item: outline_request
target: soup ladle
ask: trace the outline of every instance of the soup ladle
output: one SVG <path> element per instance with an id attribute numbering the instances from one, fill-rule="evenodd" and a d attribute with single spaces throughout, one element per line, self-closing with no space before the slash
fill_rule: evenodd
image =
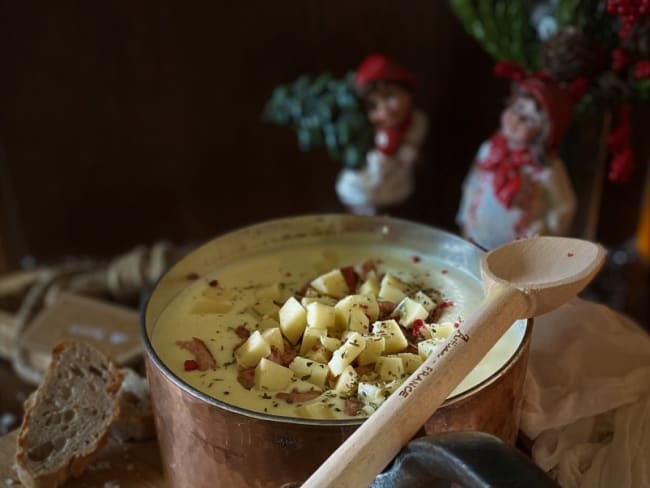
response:
<path id="1" fill-rule="evenodd" d="M 310 477 L 302 486 L 306 488 L 357 488 L 369 485 L 375 477 L 413 436 L 456 387 L 516 320 L 540 315 L 559 307 L 580 292 L 592 280 L 604 263 L 605 251 L 600 245 L 580 239 L 544 236 L 515 241 L 504 245 L 484 255 L 481 261 L 481 274 L 486 296 L 474 311 L 402 384 Z"/>

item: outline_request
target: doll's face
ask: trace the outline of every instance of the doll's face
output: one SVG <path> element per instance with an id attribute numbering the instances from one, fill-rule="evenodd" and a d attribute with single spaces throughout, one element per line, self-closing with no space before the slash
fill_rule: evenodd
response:
<path id="1" fill-rule="evenodd" d="M 376 129 L 396 127 L 400 125 L 406 121 L 412 112 L 412 96 L 408 91 L 398 85 L 387 83 L 379 86 L 364 97 L 370 122 Z"/>
<path id="2" fill-rule="evenodd" d="M 541 134 L 546 122 L 546 117 L 543 111 L 539 107 L 534 98 L 524 95 L 517 95 L 503 112 L 501 118 L 501 126 L 502 132 L 507 140 L 510 147 L 514 149 L 528 146 L 535 142 Z"/>

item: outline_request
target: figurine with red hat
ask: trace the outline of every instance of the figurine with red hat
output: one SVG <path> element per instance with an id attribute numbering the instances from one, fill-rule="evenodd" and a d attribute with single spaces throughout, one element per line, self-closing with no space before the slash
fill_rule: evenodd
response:
<path id="1" fill-rule="evenodd" d="M 412 194 L 414 188 L 413 170 L 426 135 L 428 123 L 425 114 L 414 108 L 412 92 L 418 81 L 415 75 L 384 55 L 374 54 L 365 58 L 354 74 L 354 87 L 357 94 L 364 102 L 368 118 L 374 129 L 374 147 L 367 153 L 365 164 L 359 169 L 344 168 L 337 177 L 336 190 L 341 201 L 351 212 L 359 214 L 375 214 L 378 210 L 401 204 Z"/>
<path id="2" fill-rule="evenodd" d="M 576 198 L 563 163 L 555 152 L 557 145 L 571 123 L 575 97 L 571 90 L 545 78 L 526 78 L 520 75 L 514 86 L 513 94 L 501 116 L 501 129 L 481 146 L 463 185 L 462 200 L 457 216 L 457 222 L 466 237 L 487 250 L 516 239 L 540 235 L 564 235 L 568 232 L 575 210 Z"/>

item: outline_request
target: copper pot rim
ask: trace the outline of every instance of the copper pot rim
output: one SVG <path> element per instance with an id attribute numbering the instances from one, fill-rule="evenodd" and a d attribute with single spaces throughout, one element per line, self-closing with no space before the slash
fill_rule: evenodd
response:
<path id="1" fill-rule="evenodd" d="M 140 332 L 147 358 L 163 375 L 167 379 L 183 391 L 196 399 L 216 408 L 257 420 L 279 423 L 288 423 L 297 425 L 342 427 L 349 426 L 357 426 L 364 422 L 368 417 L 356 419 L 310 419 L 267 414 L 243 408 L 221 401 L 202 392 L 184 381 L 173 372 L 160 358 L 153 347 L 147 332 L 146 321 L 146 313 L 154 291 L 159 283 L 174 269 L 173 265 L 156 282 L 140 310 Z M 532 325 L 533 319 L 529 318 L 526 322 L 524 334 L 515 352 L 493 373 L 482 381 L 464 391 L 446 399 L 439 409 L 458 403 L 486 388 L 495 382 L 512 367 L 523 354 L 532 333 Z M 208 243 L 225 236 L 242 231 L 250 231 L 277 221 L 285 221 L 289 219 L 301 219 L 313 217 L 336 217 L 335 214 L 321 214 L 317 215 L 305 215 L 264 221 L 232 230 L 211 239 Z M 457 240 L 479 251 L 484 252 L 480 247 L 454 234 L 428 225 L 396 218 L 381 216 L 382 221 L 392 221 L 426 227 L 444 235 L 449 238 Z"/>

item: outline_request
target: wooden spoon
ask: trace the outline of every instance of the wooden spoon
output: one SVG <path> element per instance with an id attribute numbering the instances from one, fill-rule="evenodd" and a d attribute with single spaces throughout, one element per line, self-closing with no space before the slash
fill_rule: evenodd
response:
<path id="1" fill-rule="evenodd" d="M 555 237 L 537 237 L 506 244 L 483 256 L 480 269 L 487 295 L 471 316 L 407 379 L 397 391 L 336 450 L 302 486 L 306 488 L 357 488 L 368 486 L 376 476 L 411 438 L 513 323 L 517 319 L 533 317 L 557 308 L 580 292 L 598 272 L 604 261 L 605 252 L 601 246 L 584 240 Z"/>

